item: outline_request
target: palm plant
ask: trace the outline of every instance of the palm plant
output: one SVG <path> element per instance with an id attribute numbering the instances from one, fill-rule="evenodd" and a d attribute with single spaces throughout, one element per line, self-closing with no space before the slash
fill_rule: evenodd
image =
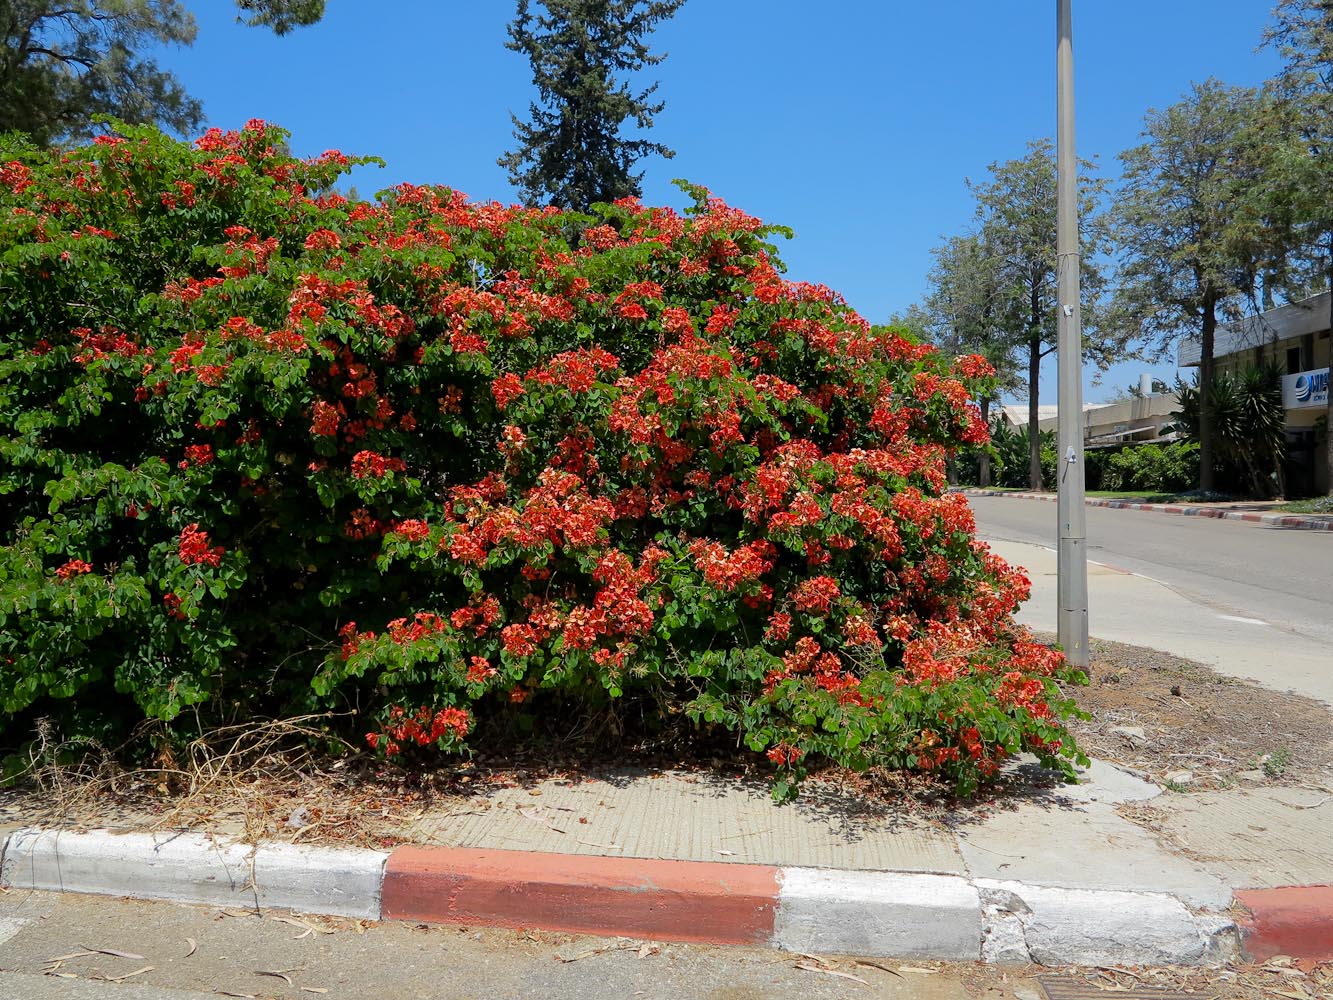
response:
<path id="1" fill-rule="evenodd" d="M 1282 400 L 1282 372 L 1273 365 L 1264 365 L 1216 377 L 1207 389 L 1215 445 L 1219 457 L 1232 466 L 1246 479 L 1249 489 L 1256 498 L 1285 494 L 1285 411 Z M 1199 441 L 1199 387 L 1177 379 L 1179 409 L 1173 413 L 1177 428 L 1187 439 Z"/>

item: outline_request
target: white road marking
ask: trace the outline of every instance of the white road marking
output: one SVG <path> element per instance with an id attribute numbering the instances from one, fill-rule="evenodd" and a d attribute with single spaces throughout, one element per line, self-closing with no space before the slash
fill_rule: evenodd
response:
<path id="1" fill-rule="evenodd" d="M 1247 624 L 1269 627 L 1269 623 L 1261 620 L 1251 618 L 1221 614 L 1217 616 L 1224 620 Z"/>

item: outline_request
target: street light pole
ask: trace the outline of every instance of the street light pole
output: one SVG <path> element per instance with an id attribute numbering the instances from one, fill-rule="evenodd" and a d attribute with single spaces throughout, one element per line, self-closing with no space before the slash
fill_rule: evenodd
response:
<path id="1" fill-rule="evenodd" d="M 1082 345 L 1079 280 L 1080 264 L 1077 206 L 1077 162 L 1074 139 L 1073 62 L 1071 0 L 1057 0 L 1058 39 L 1057 218 L 1058 448 L 1058 595 L 1057 637 L 1071 666 L 1085 668 L 1089 664 L 1084 455 L 1082 420 Z"/>

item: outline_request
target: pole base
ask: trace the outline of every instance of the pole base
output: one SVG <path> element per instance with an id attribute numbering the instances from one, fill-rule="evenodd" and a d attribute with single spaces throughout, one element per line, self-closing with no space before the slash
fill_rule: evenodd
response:
<path id="1" fill-rule="evenodd" d="M 1073 666 L 1083 670 L 1089 665 L 1089 648 L 1088 615 L 1087 610 L 1070 610 L 1061 608 L 1058 613 L 1057 628 L 1057 639 L 1065 654 L 1067 661 Z"/>

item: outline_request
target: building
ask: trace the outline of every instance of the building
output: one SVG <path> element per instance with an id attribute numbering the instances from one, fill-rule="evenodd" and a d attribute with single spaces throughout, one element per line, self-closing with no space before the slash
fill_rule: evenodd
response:
<path id="1" fill-rule="evenodd" d="M 1089 449 L 1153 443 L 1166 443 L 1177 439 L 1178 435 L 1169 429 L 1174 423 L 1173 412 L 1178 409 L 1178 398 L 1176 392 L 1152 393 L 1150 379 L 1139 395 L 1107 404 L 1085 404 L 1082 418 L 1084 447 Z M 1040 430 L 1058 431 L 1058 416 L 1040 420 L 1038 425 Z"/>
<path id="2" fill-rule="evenodd" d="M 1283 371 L 1283 400 L 1285 409 L 1288 456 L 1294 473 L 1301 478 L 1293 483 L 1293 492 L 1327 493 L 1329 473 L 1325 440 L 1329 385 L 1330 341 L 1329 313 L 1330 295 L 1329 291 L 1216 328 L 1214 354 L 1217 374 L 1236 373 L 1251 366 L 1274 364 Z M 1201 345 L 1197 336 L 1183 338 L 1177 346 L 1178 367 L 1197 367 L 1201 359 Z"/>
<path id="3" fill-rule="evenodd" d="M 1111 403 L 1100 404 L 1084 403 L 1082 417 L 1084 448 L 1104 448 L 1124 445 L 1170 442 L 1178 436 L 1168 428 L 1174 424 L 1173 412 L 1178 409 L 1178 398 L 1175 392 L 1153 393 L 1153 379 L 1145 375 L 1141 380 L 1138 395 Z M 1014 428 L 1025 428 L 1028 421 L 1027 404 L 1016 404 L 1003 406 L 1003 418 Z M 1057 406 L 1039 406 L 1038 411 L 1038 427 L 1040 431 L 1057 431 L 1059 423 Z"/>
<path id="4" fill-rule="evenodd" d="M 1029 420 L 1029 405 L 1025 402 L 1016 404 L 1006 404 L 999 407 L 999 419 L 1010 429 L 1017 429 L 1026 428 Z M 1057 412 L 1057 407 L 1053 405 L 1038 405 L 1038 425 L 1041 429 L 1045 421 L 1055 416 Z"/>

